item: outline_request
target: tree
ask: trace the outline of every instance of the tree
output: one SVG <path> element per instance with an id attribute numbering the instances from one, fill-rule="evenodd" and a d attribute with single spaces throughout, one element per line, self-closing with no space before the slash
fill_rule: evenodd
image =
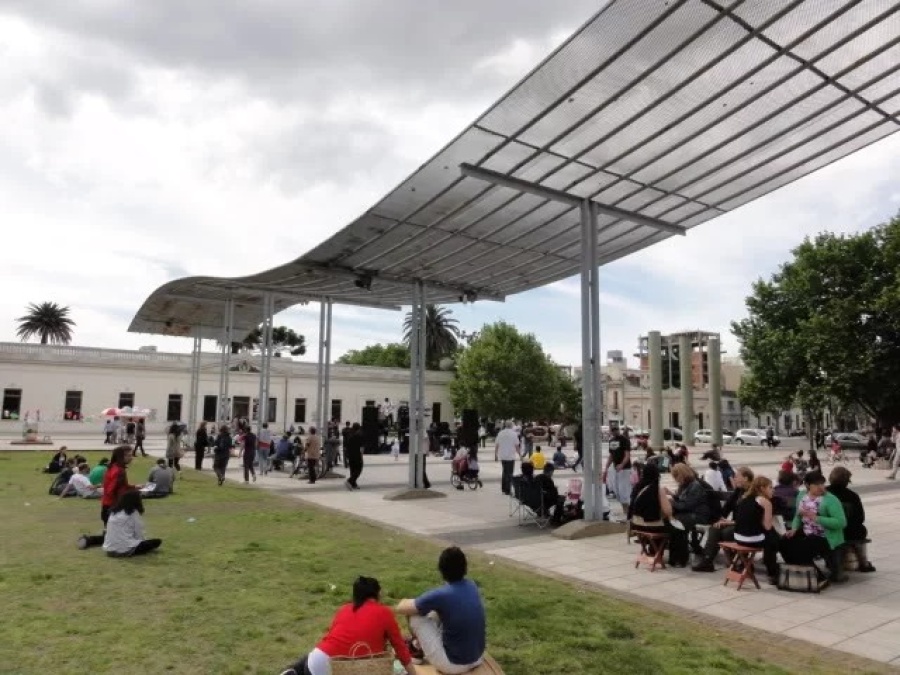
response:
<path id="1" fill-rule="evenodd" d="M 425 307 L 426 311 L 426 367 L 430 369 L 437 369 L 442 358 L 451 356 L 458 350 L 460 334 L 456 319 L 451 318 L 452 310 L 428 303 Z M 403 341 L 408 349 L 412 330 L 412 312 L 408 312 L 403 324 Z"/>
<path id="2" fill-rule="evenodd" d="M 272 344 L 274 356 L 281 356 L 281 352 L 288 351 L 293 356 L 300 356 L 306 354 L 305 336 L 296 333 L 293 329 L 283 326 L 278 326 L 272 328 Z M 263 341 L 262 330 L 261 326 L 254 329 L 241 341 L 231 343 L 232 353 L 237 353 L 242 347 L 253 351 L 261 349 Z"/>
<path id="3" fill-rule="evenodd" d="M 17 319 L 19 326 L 17 330 L 17 335 L 23 342 L 35 336 L 40 336 L 40 344 L 70 344 L 72 340 L 72 329 L 76 324 L 69 316 L 69 308 L 61 306 L 54 302 L 45 302 L 38 304 L 30 303 L 27 308 L 27 314 Z"/>
<path id="4" fill-rule="evenodd" d="M 534 420 L 558 417 L 560 411 L 562 375 L 543 350 L 533 334 L 520 334 L 516 328 L 503 322 L 483 327 L 478 339 L 459 354 L 456 366 L 456 374 L 449 386 L 451 399 L 456 409 L 475 408 L 481 417 Z"/>
<path id="5" fill-rule="evenodd" d="M 368 346 L 360 350 L 351 350 L 337 359 L 337 363 L 356 365 L 401 368 L 410 369 L 410 357 L 408 347 L 398 343 L 390 343 L 386 345 L 378 344 Z"/>
<path id="6" fill-rule="evenodd" d="M 768 281 L 758 281 L 747 299 L 748 318 L 732 324 L 734 332 L 741 342 L 741 356 L 761 389 L 772 390 L 764 395 L 780 403 L 788 398 L 811 410 L 831 397 L 841 407 L 858 406 L 883 425 L 900 420 L 900 390 L 895 385 L 900 372 L 900 216 L 863 233 L 849 235 L 821 234 L 805 241 L 793 251 L 793 257 Z"/>

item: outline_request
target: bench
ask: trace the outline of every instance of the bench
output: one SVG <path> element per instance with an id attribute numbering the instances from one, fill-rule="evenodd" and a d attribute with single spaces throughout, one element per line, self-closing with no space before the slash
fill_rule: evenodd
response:
<path id="1" fill-rule="evenodd" d="M 665 533 L 655 533 L 643 532 L 635 528 L 631 533 L 635 537 L 640 548 L 635 561 L 635 570 L 643 563 L 650 566 L 650 571 L 654 572 L 658 565 L 662 569 L 666 568 L 664 556 L 669 543 L 669 535 Z"/>
<path id="2" fill-rule="evenodd" d="M 725 575 L 725 580 L 723 585 L 727 585 L 729 581 L 737 581 L 737 590 L 741 590 L 743 584 L 747 579 L 751 580 L 757 589 L 761 588 L 755 574 L 754 562 L 756 555 L 763 552 L 763 548 L 752 547 L 732 542 L 721 542 L 719 546 L 727 556 L 731 555 L 731 559 Z"/>
<path id="3" fill-rule="evenodd" d="M 473 670 L 468 671 L 467 675 L 504 675 L 503 671 L 493 658 L 485 653 L 482 664 Z M 422 675 L 441 675 L 439 671 L 429 664 L 416 665 L 416 672 Z"/>

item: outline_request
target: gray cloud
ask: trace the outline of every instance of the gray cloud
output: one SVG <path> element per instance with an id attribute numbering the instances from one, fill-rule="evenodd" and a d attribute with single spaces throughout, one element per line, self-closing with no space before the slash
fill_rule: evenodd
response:
<path id="1" fill-rule="evenodd" d="M 90 49 L 117 50 L 130 55 L 138 64 L 237 79 L 276 98 L 308 96 L 389 82 L 412 99 L 420 91 L 469 94 L 500 85 L 494 72 L 472 73 L 472 65 L 518 40 L 542 41 L 557 31 L 570 31 L 599 9 L 597 0 L 571 0 L 563 4 L 536 0 L 455 0 L 451 6 L 440 0 L 396 0 L 389 2 L 338 0 L 268 0 L 250 3 L 243 0 L 155 0 L 151 2 L 56 2 L 52 0 L 7 0 L 0 4 L 0 12 L 23 17 L 35 24 L 60 31 L 75 40 L 93 43 Z M 303 91 L 292 88 L 303 83 Z"/>

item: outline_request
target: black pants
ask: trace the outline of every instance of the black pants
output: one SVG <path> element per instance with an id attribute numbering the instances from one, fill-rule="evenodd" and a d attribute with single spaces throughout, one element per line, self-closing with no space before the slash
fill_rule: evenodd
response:
<path id="1" fill-rule="evenodd" d="M 249 462 L 245 459 L 243 463 L 244 481 L 248 483 L 251 475 L 252 475 L 255 481 L 256 475 L 255 471 L 252 458 Z"/>
<path id="2" fill-rule="evenodd" d="M 181 471 L 180 463 L 180 459 L 177 455 L 172 458 L 168 458 L 167 462 L 170 469 L 174 467 L 177 471 Z"/>
<path id="3" fill-rule="evenodd" d="M 422 469 L 423 485 L 422 485 L 425 489 L 429 489 L 431 485 L 427 475 L 427 454 L 422 454 L 420 457 L 422 464 Z"/>
<path id="4" fill-rule="evenodd" d="M 225 474 L 230 457 L 226 456 L 215 456 L 213 463 L 213 469 L 220 481 L 223 481 L 225 477 Z"/>
<path id="5" fill-rule="evenodd" d="M 762 545 L 763 551 L 763 562 L 766 568 L 768 577 L 777 577 L 779 572 L 777 560 L 777 556 L 780 546 L 781 539 L 775 531 L 772 529 L 765 532 L 765 539 Z M 747 544 L 752 546 L 755 544 Z M 754 545 L 759 547 L 759 544 Z"/>
<path id="6" fill-rule="evenodd" d="M 112 432 L 106 432 L 105 436 L 105 440 L 104 443 L 107 444 L 111 444 L 112 442 Z"/>
<path id="7" fill-rule="evenodd" d="M 707 533 L 704 548 L 703 557 L 705 561 L 711 562 L 716 558 L 719 548 L 719 543 L 725 541 L 734 541 L 734 525 L 727 525 L 729 526 L 719 527 L 711 526 Z"/>
<path id="8" fill-rule="evenodd" d="M 577 459 L 572 466 L 573 472 L 580 465 L 584 468 L 583 461 L 583 450 L 579 447 L 576 451 L 577 455 Z"/>
<path id="9" fill-rule="evenodd" d="M 842 573 L 842 548 L 832 550 L 827 541 L 824 537 L 806 535 L 801 529 L 792 538 L 781 538 L 779 548 L 783 558 L 787 564 L 806 565 L 812 565 L 815 558 L 823 557 L 833 577 L 840 577 Z"/>
<path id="10" fill-rule="evenodd" d="M 316 477 L 318 466 L 318 459 L 313 459 L 307 458 L 308 478 L 308 482 L 313 485 L 316 481 Z"/>
<path id="11" fill-rule="evenodd" d="M 195 470 L 199 471 L 202 470 L 202 466 L 205 452 L 206 448 L 200 445 L 195 445 L 194 449 L 195 451 Z"/>
<path id="12" fill-rule="evenodd" d="M 133 555 L 142 555 L 159 548 L 162 542 L 161 539 L 149 539 L 141 541 L 131 554 Z"/>
<path id="13" fill-rule="evenodd" d="M 101 520 L 103 524 L 104 533 L 100 535 L 84 535 L 87 542 L 87 547 L 93 547 L 100 546 L 104 543 L 106 527 L 110 513 L 111 508 L 106 506 L 101 506 Z"/>
<path id="14" fill-rule="evenodd" d="M 148 456 L 143 446 L 144 437 L 136 437 L 134 450 L 134 454 L 136 457 L 139 450 L 142 456 Z"/>
<path id="15" fill-rule="evenodd" d="M 348 462 L 349 470 L 350 474 L 347 482 L 353 487 L 357 487 L 357 481 L 361 474 L 363 469 L 363 459 L 361 455 L 351 454 L 348 457 L 345 452 L 345 458 Z"/>
<path id="16" fill-rule="evenodd" d="M 307 664 L 308 660 L 308 656 L 304 656 L 299 660 L 289 667 L 289 669 L 293 669 L 298 675 L 311 675 L 311 671 L 309 669 Z"/>
<path id="17" fill-rule="evenodd" d="M 501 478 L 501 490 L 503 494 L 509 495 L 511 488 L 511 480 L 514 472 L 515 460 L 501 460 L 502 473 Z"/>

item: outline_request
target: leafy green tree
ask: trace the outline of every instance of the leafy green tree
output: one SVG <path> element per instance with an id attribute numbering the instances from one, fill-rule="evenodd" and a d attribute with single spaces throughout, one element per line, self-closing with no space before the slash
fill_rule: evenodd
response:
<path id="1" fill-rule="evenodd" d="M 426 367 L 430 369 L 437 369 L 442 358 L 453 356 L 459 346 L 460 333 L 457 320 L 451 317 L 452 310 L 432 304 L 426 304 Z M 403 324 L 403 342 L 408 348 L 412 329 L 412 313 L 408 312 Z"/>
<path id="2" fill-rule="evenodd" d="M 296 333 L 293 329 L 283 326 L 275 326 L 272 331 L 272 344 L 275 356 L 281 356 L 281 352 L 288 351 L 294 357 L 306 354 L 305 336 Z M 239 342 L 232 342 L 232 353 L 238 353 L 242 347 L 252 351 L 260 350 L 263 342 L 262 327 L 257 327 L 247 334 L 244 339 Z"/>
<path id="3" fill-rule="evenodd" d="M 368 346 L 360 350 L 351 350 L 337 359 L 337 363 L 356 365 L 401 368 L 410 368 L 410 356 L 408 348 L 404 345 L 397 343 L 390 343 L 386 345 L 378 344 Z"/>
<path id="4" fill-rule="evenodd" d="M 23 342 L 35 336 L 39 336 L 41 344 L 70 344 L 72 340 L 72 329 L 76 324 L 69 316 L 70 309 L 59 305 L 54 302 L 44 302 L 39 304 L 29 303 L 26 314 L 18 319 L 17 335 Z"/>
<path id="5" fill-rule="evenodd" d="M 819 405 L 830 396 L 841 408 L 856 405 L 883 425 L 900 420 L 900 390 L 895 386 L 900 373 L 900 216 L 863 233 L 849 235 L 821 234 L 795 248 L 792 258 L 768 281 L 757 281 L 747 302 L 749 318 L 733 324 L 734 332 L 741 342 L 741 354 L 760 388 L 772 390 L 764 395 L 780 403 L 788 397 L 805 408 Z"/>
<path id="6" fill-rule="evenodd" d="M 455 376 L 449 385 L 451 399 L 456 409 L 476 408 L 481 416 L 492 418 L 513 418 L 527 420 L 555 418 L 559 416 L 561 397 L 562 375 L 544 352 L 534 335 L 520 333 L 515 327 L 503 322 L 484 327 L 476 340 L 458 355 Z"/>

